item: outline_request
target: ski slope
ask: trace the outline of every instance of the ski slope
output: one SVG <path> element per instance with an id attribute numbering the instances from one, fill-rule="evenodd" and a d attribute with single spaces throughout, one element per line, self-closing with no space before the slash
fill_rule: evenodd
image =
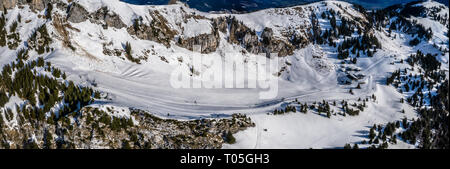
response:
<path id="1" fill-rule="evenodd" d="M 66 72 L 68 79 L 102 92 L 107 97 L 94 104 L 142 109 L 163 118 L 186 120 L 205 118 L 225 118 L 234 113 L 248 114 L 256 124 L 256 127 L 236 134 L 237 143 L 223 148 L 334 148 L 341 147 L 346 143 L 353 143 L 360 140 L 373 124 L 382 124 L 400 119 L 404 117 L 413 118 L 417 116 L 412 107 L 398 102 L 403 96 L 392 87 L 385 84 L 386 75 L 395 70 L 406 67 L 408 63 L 392 65 L 390 63 L 406 58 L 418 49 L 433 53 L 439 52 L 431 45 L 439 40 L 448 44 L 448 37 L 444 34 L 447 28 L 427 18 L 414 18 L 425 25 L 438 25 L 431 27 L 436 35 L 430 42 L 424 42 L 414 48 L 407 45 L 413 37 L 397 32 L 396 38 L 387 37 L 385 29 L 374 33 L 382 43 L 383 48 L 372 57 L 362 56 L 356 65 L 365 76 L 361 81 L 365 82 L 360 89 L 354 90 L 354 94 L 349 93 L 349 88 L 354 88 L 357 84 L 343 85 L 338 83 L 340 61 L 337 57 L 337 49 L 326 45 L 309 45 L 302 49 L 295 50 L 293 55 L 285 57 L 275 57 L 270 60 L 287 69 L 277 78 L 278 92 L 276 98 L 267 100 L 259 99 L 259 94 L 265 89 L 238 88 L 198 89 L 175 89 L 169 84 L 172 71 L 178 68 L 188 72 L 192 65 L 190 61 L 196 58 L 210 59 L 227 65 L 245 65 L 256 67 L 262 65 L 254 59 L 266 56 L 241 52 L 243 47 L 228 43 L 222 33 L 218 50 L 210 54 L 202 54 L 178 47 L 173 41 L 170 48 L 152 41 L 141 40 L 128 34 L 125 28 L 120 29 L 110 28 L 104 29 L 100 26 L 89 21 L 71 24 L 80 31 L 70 31 L 71 40 L 78 50 L 74 51 L 61 47 L 62 43 L 58 41 L 51 46 L 56 49 L 44 57 L 46 61 Z M 284 30 L 310 25 L 310 14 L 315 13 L 318 17 L 325 10 L 330 8 L 342 12 L 344 17 L 364 18 L 348 2 L 326 1 L 300 6 L 305 12 L 301 15 L 297 11 L 297 7 L 282 9 L 268 9 L 246 14 L 233 14 L 239 20 L 259 33 L 266 27 L 273 28 L 275 37 L 281 37 Z M 146 10 L 159 10 L 175 30 L 187 38 L 211 32 L 210 23 L 203 20 L 189 20 L 186 25 L 180 24 L 183 12 L 196 14 L 210 18 L 222 16 L 226 14 L 210 14 L 190 9 L 180 4 L 160 6 L 142 6 L 126 4 L 117 0 L 78 0 L 90 13 L 104 6 L 119 14 L 126 25 L 132 25 L 131 21 L 139 16 L 151 18 Z M 377 102 L 369 103 L 368 108 L 358 116 L 350 117 L 334 116 L 330 119 L 313 113 L 294 113 L 281 116 L 266 115 L 286 102 L 297 100 L 303 103 L 310 103 L 324 100 L 328 101 L 355 100 L 373 95 L 377 95 Z M 130 42 L 135 56 L 144 56 L 146 51 L 152 51 L 146 60 L 137 64 L 120 57 L 106 55 L 102 52 L 103 44 L 112 42 L 111 48 L 122 49 L 125 42 Z M 0 62 L 1 66 L 14 60 L 15 52 L 6 48 L 0 48 Z M 236 72 L 242 73 L 248 70 L 244 66 L 229 70 L 225 70 L 224 75 L 232 75 Z M 200 75 L 215 68 L 204 63 L 198 70 Z M 52 25 L 41 20 L 33 20 L 32 25 L 48 24 L 49 32 L 55 31 Z M 13 19 L 20 12 L 27 9 L 14 8 L 7 16 Z M 448 70 L 448 53 L 439 57 L 447 65 L 443 68 Z M 22 37 L 29 35 L 31 31 L 24 27 L 20 27 Z M 412 148 L 412 145 L 399 143 L 392 148 Z M 323 29 L 330 27 L 328 22 L 321 20 L 320 24 Z M 280 70 L 271 70 L 267 74 L 274 74 Z M 152 19 L 144 19 L 144 23 L 150 23 Z M 249 72 L 249 76 L 255 77 L 255 72 Z M 406 114 L 398 113 L 405 108 Z M 248 81 L 237 81 L 238 85 Z M 202 79 L 196 79 L 205 82 L 212 82 Z M 56 12 L 65 12 L 55 8 Z M 225 82 L 236 82 L 232 79 Z"/>

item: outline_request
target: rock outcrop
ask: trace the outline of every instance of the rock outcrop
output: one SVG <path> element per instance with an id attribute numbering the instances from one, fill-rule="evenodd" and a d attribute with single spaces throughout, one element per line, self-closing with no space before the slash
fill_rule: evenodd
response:
<path id="1" fill-rule="evenodd" d="M 213 20 L 213 26 L 217 28 L 217 29 L 223 33 L 226 33 L 228 28 L 228 22 L 226 17 L 217 17 L 219 18 L 215 18 L 211 19 Z"/>
<path id="2" fill-rule="evenodd" d="M 52 4 L 52 0 L 31 0 L 32 1 L 29 3 L 33 10 L 34 9 L 38 11 L 44 10 L 47 6 L 48 4 Z M 29 0 L 27 0 L 27 1 L 31 1 Z"/>
<path id="3" fill-rule="evenodd" d="M 194 37 L 185 38 L 181 36 L 176 40 L 176 44 L 186 49 L 193 50 L 195 45 L 201 45 L 200 53 L 214 53 L 219 46 L 220 40 L 220 31 L 224 34 L 228 32 L 228 42 L 234 44 L 238 44 L 244 47 L 249 53 L 267 53 L 276 52 L 280 56 L 286 56 L 291 54 L 297 45 L 293 44 L 285 40 L 274 38 L 272 29 L 266 27 L 259 38 L 255 31 L 249 28 L 235 18 L 227 17 L 219 17 L 211 19 L 213 31 L 209 34 L 201 34 Z M 67 5 L 57 0 L 56 7 L 60 9 L 66 9 L 67 13 L 66 21 L 74 23 L 79 23 L 87 21 L 101 25 L 105 28 L 110 27 L 120 29 L 126 27 L 129 34 L 134 35 L 139 39 L 155 41 L 169 47 L 174 38 L 179 33 L 172 29 L 167 20 L 156 10 L 150 10 L 151 22 L 148 24 L 142 24 L 142 18 L 135 19 L 132 26 L 127 26 L 121 19 L 119 15 L 111 11 L 107 7 L 103 7 L 91 13 L 84 7 L 78 3 L 74 2 Z M 40 10 L 45 9 L 45 4 L 52 2 L 54 0 L 33 0 L 29 1 L 21 0 L 5 0 L 0 3 L 0 7 L 11 8 L 16 5 L 25 4 L 30 5 L 33 9 Z"/>
<path id="4" fill-rule="evenodd" d="M 220 36 L 219 31 L 223 33 L 226 33 L 228 28 L 227 18 L 225 17 L 220 17 L 211 19 L 212 21 L 212 32 L 209 34 L 201 34 L 197 36 L 188 38 L 179 37 L 177 43 L 180 46 L 190 50 L 195 50 L 192 48 L 196 45 L 201 45 L 201 50 L 200 48 L 201 53 L 208 53 L 215 52 L 218 47 L 219 47 L 220 41 Z M 201 19 L 205 19 L 207 18 L 203 18 Z"/>
<path id="5" fill-rule="evenodd" d="M 229 28 L 229 33 L 228 42 L 234 44 L 239 44 L 243 46 L 246 50 L 252 53 L 261 53 L 263 52 L 261 44 L 259 41 L 259 39 L 254 30 L 252 30 L 246 26 L 240 21 L 239 21 L 234 18 L 228 18 Z"/>
<path id="6" fill-rule="evenodd" d="M 89 12 L 81 5 L 77 3 L 73 3 L 68 7 L 67 20 L 74 23 L 78 23 L 86 21 L 88 18 L 89 20 Z"/>
<path id="7" fill-rule="evenodd" d="M 193 50 L 195 45 L 199 45 L 200 47 L 200 52 L 203 53 L 208 53 L 215 52 L 218 46 L 219 46 L 220 38 L 217 28 L 213 28 L 213 32 L 210 34 L 202 34 L 197 36 L 184 39 L 181 37 L 179 37 L 178 42 L 177 44 L 182 47 L 183 47 L 192 51 Z"/>
<path id="8" fill-rule="evenodd" d="M 19 0 L 3 0 L 1 1 L 0 2 L 0 9 L 10 9 L 17 5 L 18 5 Z"/>
<path id="9" fill-rule="evenodd" d="M 110 149 L 118 149 L 122 148 L 131 149 L 212 149 L 222 148 L 223 143 L 227 142 L 227 134 L 237 132 L 256 125 L 250 120 L 252 119 L 240 114 L 234 114 L 228 119 L 206 119 L 186 121 L 181 121 L 158 118 L 144 111 L 132 109 L 129 117 L 123 116 L 114 116 L 116 110 L 108 108 L 108 113 L 97 108 L 85 107 L 78 113 L 70 114 L 55 121 L 51 118 L 45 121 L 30 120 L 23 116 L 23 114 L 19 114 L 21 120 L 17 119 L 19 124 L 21 125 L 20 130 L 16 128 L 10 128 L 4 125 L 12 123 L 13 119 L 8 114 L 4 120 L 0 115 L 0 126 L 5 126 L 0 129 L 0 149 L 32 149 L 36 148 L 45 149 L 97 149 L 101 148 Z"/>
<path id="10" fill-rule="evenodd" d="M 290 43 L 296 48 L 303 48 L 309 44 L 309 42 L 308 38 L 305 37 L 297 33 L 292 33 L 291 35 L 290 33 L 288 37 L 292 37 L 290 39 Z"/>
<path id="11" fill-rule="evenodd" d="M 261 36 L 262 40 L 262 44 L 263 46 L 264 52 L 269 53 L 278 53 L 279 58 L 280 57 L 290 55 L 292 55 L 294 50 L 295 50 L 295 46 L 294 46 L 290 43 L 283 40 L 273 38 L 273 31 L 271 28 L 267 28 L 267 26 L 263 31 Z"/>
<path id="12" fill-rule="evenodd" d="M 168 25 L 167 21 L 164 17 L 160 15 L 158 11 L 149 11 L 151 16 L 153 20 L 151 21 L 150 25 L 143 24 L 142 22 L 142 18 L 133 20 L 133 25 L 127 28 L 127 30 L 130 35 L 134 35 L 140 39 L 147 40 L 149 40 L 161 43 L 165 45 L 166 47 L 170 47 L 170 42 L 174 37 L 177 33 L 176 31 L 171 29 Z"/>
<path id="13" fill-rule="evenodd" d="M 228 40 L 230 43 L 242 45 L 248 52 L 255 53 L 278 53 L 278 56 L 281 57 L 291 55 L 295 49 L 295 46 L 284 40 L 274 38 L 273 34 L 273 30 L 270 28 L 265 28 L 261 34 L 261 38 L 259 38 L 255 31 L 250 29 L 241 22 L 236 20 L 235 18 L 229 18 L 230 35 Z"/>
<path id="14" fill-rule="evenodd" d="M 90 21 L 93 23 L 95 23 L 103 25 L 109 27 L 113 27 L 119 29 L 126 27 L 126 26 L 122 21 L 120 18 L 120 16 L 113 12 L 109 11 L 107 7 L 103 7 L 101 8 L 92 14 L 89 16 L 91 16 Z"/>
<path id="15" fill-rule="evenodd" d="M 30 8 L 34 10 L 40 11 L 45 9 L 47 4 L 51 4 L 54 3 L 55 0 L 1 0 L 0 3 L 0 9 L 5 9 L 3 8 L 9 9 L 13 8 L 17 5 L 30 5 Z"/>
<path id="16" fill-rule="evenodd" d="M 90 13 L 81 5 L 77 3 L 73 3 L 68 7 L 67 20 L 73 23 L 78 23 L 83 22 L 89 19 L 91 23 L 95 23 L 101 25 L 105 28 L 109 27 L 113 27 L 119 29 L 126 27 L 126 26 L 121 19 L 119 15 L 115 13 L 110 11 L 107 7 L 103 7 L 92 13 Z"/>

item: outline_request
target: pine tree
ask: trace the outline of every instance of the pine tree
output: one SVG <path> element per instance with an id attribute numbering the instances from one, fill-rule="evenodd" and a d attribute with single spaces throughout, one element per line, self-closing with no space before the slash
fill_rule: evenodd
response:
<path id="1" fill-rule="evenodd" d="M 131 147 L 128 141 L 126 140 L 122 140 L 122 149 L 131 149 Z"/>
<path id="2" fill-rule="evenodd" d="M 136 59 L 132 57 L 132 48 L 130 43 L 128 42 L 126 42 L 124 47 L 125 49 L 125 55 L 127 59 L 131 61 L 139 64 L 139 59 Z"/>
<path id="3" fill-rule="evenodd" d="M 345 144 L 344 149 L 351 149 L 352 148 L 350 144 Z"/>
<path id="4" fill-rule="evenodd" d="M 132 48 L 131 50 L 131 44 L 128 42 L 126 42 L 125 45 L 125 51 L 126 55 L 129 55 L 126 57 L 131 57 L 131 52 Z"/>
<path id="5" fill-rule="evenodd" d="M 44 139 L 43 137 L 44 145 L 43 145 L 44 147 L 42 148 L 46 149 L 50 149 L 52 144 L 51 142 L 53 139 L 52 135 L 51 134 L 48 130 L 45 130 L 44 135 Z"/>
<path id="6" fill-rule="evenodd" d="M 2 107 L 9 101 L 9 97 L 5 94 L 7 93 L 5 93 L 0 90 L 0 107 Z"/>
<path id="7" fill-rule="evenodd" d="M 369 133 L 369 137 L 371 140 L 374 139 L 375 135 L 376 137 L 375 130 L 374 128 L 371 128 Z"/>
<path id="8" fill-rule="evenodd" d="M 236 141 L 232 133 L 231 132 L 227 132 L 226 135 L 226 142 L 229 144 L 234 144 Z"/>
<path id="9" fill-rule="evenodd" d="M 336 24 L 336 19 L 334 15 L 332 15 L 330 22 L 331 25 L 334 30 L 335 30 L 337 25 Z"/>
<path id="10" fill-rule="evenodd" d="M 49 4 L 48 2 L 47 7 L 45 14 L 45 18 L 49 20 L 51 20 L 52 14 L 53 6 L 50 2 Z"/>
<path id="11" fill-rule="evenodd" d="M 379 138 L 377 137 L 374 141 L 373 143 L 375 144 L 379 144 Z"/>

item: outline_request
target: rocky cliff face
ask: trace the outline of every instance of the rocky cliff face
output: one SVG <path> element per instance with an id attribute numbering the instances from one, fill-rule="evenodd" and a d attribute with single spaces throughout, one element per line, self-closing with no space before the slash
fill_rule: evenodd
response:
<path id="1" fill-rule="evenodd" d="M 22 127 L 18 128 L 0 127 L 0 133 L 1 139 L 0 149 L 5 148 L 20 149 L 31 149 L 38 148 L 45 149 L 66 148 L 75 149 L 106 148 L 117 149 L 121 148 L 130 149 L 168 149 L 179 148 L 188 149 L 221 148 L 223 143 L 227 141 L 227 134 L 234 133 L 255 125 L 250 119 L 244 115 L 235 114 L 229 119 L 206 119 L 190 121 L 165 120 L 151 115 L 147 112 L 135 109 L 131 111 L 130 117 L 126 117 L 114 116 L 116 110 L 110 108 L 108 112 L 95 108 L 85 107 L 78 113 L 69 114 L 55 122 L 51 117 L 45 121 L 40 121 L 33 119 L 29 119 L 22 114 L 18 114 L 17 121 Z M 0 118 L 0 125 L 14 122 L 13 118 L 7 115 L 7 119 Z"/>
<path id="2" fill-rule="evenodd" d="M 212 26 L 212 32 L 208 34 L 202 34 L 192 37 L 185 38 L 181 36 L 178 38 L 174 38 L 180 33 L 171 28 L 175 25 L 170 25 L 167 20 L 160 14 L 158 10 L 150 10 L 151 21 L 150 24 L 144 24 L 142 16 L 133 20 L 133 25 L 126 28 L 128 33 L 135 36 L 140 39 L 154 41 L 163 44 L 169 48 L 172 41 L 179 46 L 193 51 L 195 45 L 201 46 L 200 53 L 207 53 L 215 52 L 218 47 L 221 38 L 227 38 L 229 43 L 242 45 L 249 53 L 277 53 L 281 57 L 291 55 L 298 45 L 307 43 L 303 37 L 297 37 L 296 41 L 290 41 L 286 39 L 273 38 L 273 30 L 269 28 L 265 28 L 260 38 L 254 30 L 250 29 L 240 21 L 233 17 L 220 17 L 209 19 Z M 112 27 L 120 29 L 126 26 L 119 16 L 113 12 L 109 11 L 106 6 L 90 14 L 84 7 L 77 3 L 73 3 L 68 6 L 67 20 L 74 23 L 79 23 L 89 20 L 93 23 L 100 24 L 105 27 Z M 224 36 L 228 33 L 229 37 L 223 37 L 218 32 L 222 32 Z M 189 17 L 192 14 L 184 14 Z"/>
<path id="3" fill-rule="evenodd" d="M 238 44 L 243 45 L 244 48 L 248 51 L 252 53 L 258 53 L 262 52 L 262 49 L 260 43 L 256 34 L 254 30 L 252 30 L 246 26 L 240 21 L 239 21 L 234 18 L 228 18 L 229 29 L 229 33 L 228 42 L 234 44 Z"/>
<path id="4" fill-rule="evenodd" d="M 126 27 L 129 34 L 134 35 L 139 38 L 145 40 L 150 40 L 158 42 L 163 44 L 168 47 L 170 46 L 170 42 L 173 38 L 176 32 L 171 29 L 167 26 L 167 22 L 163 16 L 159 15 L 158 11 L 149 11 L 153 19 L 150 25 L 142 24 L 142 20 L 136 19 L 133 21 L 133 25 L 129 27 L 121 20 L 120 16 L 115 13 L 111 11 L 106 7 L 103 7 L 92 13 L 90 13 L 81 5 L 77 3 L 73 3 L 68 6 L 67 21 L 74 23 L 80 23 L 89 20 L 90 22 L 102 25 L 105 29 L 108 27 L 113 27 L 119 29 Z"/>
<path id="5" fill-rule="evenodd" d="M 195 45 L 199 45 L 200 47 L 200 52 L 203 53 L 208 53 L 215 52 L 217 48 L 219 45 L 220 37 L 217 29 L 213 29 L 213 32 L 210 34 L 203 34 L 193 37 L 185 39 L 182 38 L 178 39 L 178 45 L 192 51 L 193 50 Z"/>
<path id="6" fill-rule="evenodd" d="M 106 29 L 108 27 L 113 27 L 119 29 L 126 27 L 126 26 L 115 12 L 111 11 L 106 7 L 103 7 L 92 13 L 90 13 L 81 5 L 77 3 L 73 3 L 68 6 L 67 20 L 74 23 L 80 23 L 88 20 L 93 23 L 95 23 L 101 25 Z"/>
<path id="7" fill-rule="evenodd" d="M 10 9 L 16 6 L 17 5 L 30 5 L 31 9 L 37 10 L 40 11 L 46 8 L 47 4 L 57 2 L 54 0 L 4 0 L 0 1 L 0 9 L 7 8 L 5 9 Z"/>
<path id="8" fill-rule="evenodd" d="M 109 11 L 107 7 L 103 7 L 101 8 L 91 15 L 92 16 L 90 19 L 91 22 L 103 25 L 105 27 L 113 27 L 119 29 L 120 29 L 127 26 L 125 25 L 117 14 L 111 11 Z"/>
<path id="9" fill-rule="evenodd" d="M 147 40 L 155 41 L 163 44 L 167 47 L 170 47 L 170 43 L 173 39 L 177 32 L 169 27 L 167 21 L 164 17 L 160 15 L 158 11 L 149 11 L 150 15 L 151 15 L 153 20 L 151 21 L 150 25 L 143 24 L 142 21 L 142 17 L 133 21 L 133 25 L 127 28 L 128 33 L 132 35 L 134 35 L 140 39 Z"/>
<path id="10" fill-rule="evenodd" d="M 10 9 L 19 4 L 19 2 L 23 2 L 19 0 L 3 0 L 1 1 L 0 2 L 0 8 L 2 9 L 7 8 L 5 9 Z"/>
<path id="11" fill-rule="evenodd" d="M 271 28 L 267 28 L 267 26 L 263 31 L 261 36 L 262 38 L 262 45 L 265 53 L 278 53 L 279 58 L 280 57 L 290 55 L 292 55 L 295 48 L 290 42 L 287 42 L 283 40 L 273 38 L 273 31 Z"/>
<path id="12" fill-rule="evenodd" d="M 86 21 L 89 17 L 89 13 L 84 7 L 77 3 L 72 3 L 72 4 L 68 6 L 67 20 L 74 23 L 78 23 Z"/>
<path id="13" fill-rule="evenodd" d="M 291 55 L 296 48 L 289 42 L 279 39 L 273 38 L 273 30 L 270 28 L 265 28 L 262 33 L 260 39 L 254 30 L 252 30 L 239 21 L 234 18 L 228 18 L 229 27 L 230 35 L 228 39 L 229 42 L 235 44 L 239 44 L 243 46 L 248 52 L 255 53 L 278 53 L 278 56 L 281 57 Z"/>
<path id="14" fill-rule="evenodd" d="M 228 26 L 228 21 L 227 17 L 218 17 L 213 19 L 213 26 L 219 30 L 220 32 L 225 33 L 227 32 Z"/>

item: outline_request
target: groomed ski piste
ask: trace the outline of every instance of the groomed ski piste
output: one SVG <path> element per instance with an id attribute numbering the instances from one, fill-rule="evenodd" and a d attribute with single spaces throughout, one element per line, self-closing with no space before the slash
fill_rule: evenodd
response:
<path id="1" fill-rule="evenodd" d="M 404 118 L 412 119 L 417 117 L 416 111 L 408 104 L 398 102 L 408 94 L 400 93 L 392 86 L 386 85 L 386 79 L 393 71 L 406 68 L 408 63 L 398 63 L 419 49 L 426 53 L 439 53 L 438 59 L 442 64 L 441 69 L 446 70 L 448 77 L 448 66 L 449 54 L 441 55 L 439 50 L 433 47 L 433 43 L 444 42 L 448 46 L 448 27 L 428 18 L 414 18 L 426 27 L 431 25 L 434 35 L 431 40 L 412 47 L 407 44 L 414 38 L 405 33 L 393 31 L 389 38 L 385 29 L 378 30 L 374 33 L 383 46 L 371 57 L 361 56 L 355 65 L 341 64 L 342 60 L 337 59 L 336 47 L 310 44 L 303 48 L 295 50 L 293 55 L 271 58 L 272 62 L 277 62 L 280 68 L 287 67 L 278 78 L 278 93 L 276 98 L 267 100 L 258 97 L 262 89 L 237 88 L 199 89 L 176 89 L 171 86 L 170 81 L 172 70 L 179 68 L 189 72 L 192 65 L 188 62 L 194 58 L 212 59 L 225 65 L 234 63 L 251 66 L 259 66 L 254 58 L 266 56 L 249 53 L 242 53 L 243 47 L 235 44 L 229 44 L 221 32 L 220 45 L 215 53 L 201 54 L 175 45 L 175 42 L 168 48 L 162 44 L 147 40 L 141 40 L 127 33 L 126 28 L 118 29 L 113 28 L 103 29 L 101 25 L 95 24 L 88 21 L 71 24 L 77 31 L 70 31 L 71 41 L 78 50 L 74 51 L 63 47 L 61 40 L 50 45 L 56 50 L 44 56 L 46 61 L 66 72 L 68 79 L 84 86 L 89 86 L 101 92 L 105 98 L 89 106 L 98 107 L 112 106 L 124 108 L 136 108 L 148 111 L 158 117 L 182 120 L 188 120 L 204 118 L 226 118 L 235 113 L 247 114 L 257 126 L 235 134 L 236 143 L 222 145 L 225 149 L 246 148 L 250 149 L 279 148 L 283 149 L 300 148 L 339 148 L 348 143 L 357 143 L 366 138 L 370 128 L 375 124 L 384 124 Z M 104 6 L 118 14 L 124 23 L 129 26 L 133 24 L 131 20 L 139 16 L 144 16 L 144 23 L 150 22 L 147 10 L 158 10 L 167 20 L 171 26 L 185 37 L 191 37 L 204 33 L 210 33 L 210 22 L 201 19 L 191 20 L 185 25 L 179 24 L 184 13 L 192 13 L 209 18 L 231 15 L 229 14 L 210 14 L 191 9 L 181 4 L 154 6 L 128 4 L 117 0 L 77 0 L 91 13 Z M 323 1 L 300 6 L 279 9 L 268 9 L 245 14 L 231 14 L 258 33 L 262 32 L 265 27 L 273 28 L 275 36 L 280 36 L 284 29 L 311 24 L 309 16 L 313 13 L 318 16 L 327 9 L 339 10 L 343 16 L 359 17 L 362 15 L 348 3 L 337 1 Z M 315 112 L 271 115 L 274 110 L 294 100 L 310 104 L 324 100 L 329 102 L 345 100 L 349 102 L 368 97 L 376 95 L 376 100 L 367 102 L 367 108 L 356 116 L 346 116 L 336 115 L 329 118 L 319 115 Z M 144 51 L 151 51 L 147 59 L 139 64 L 134 63 L 120 57 L 104 55 L 102 43 L 113 43 L 113 48 L 123 48 L 124 43 L 130 42 L 134 56 L 144 55 Z M 361 89 L 354 89 L 357 84 L 344 85 L 339 83 L 338 78 L 343 74 L 341 65 L 356 67 L 363 75 Z M 46 24 L 45 20 L 37 17 L 26 5 L 23 9 L 15 8 L 7 13 L 7 18 L 15 18 L 20 13 L 24 20 L 31 20 L 30 24 L 37 25 Z M 0 66 L 13 61 L 16 52 L 2 46 L 0 50 Z M 22 37 L 27 37 L 33 31 L 33 27 L 22 27 L 20 24 L 18 29 Z M 416 148 L 412 145 L 401 141 L 388 148 Z M 330 28 L 329 21 L 319 18 L 319 24 L 322 29 Z M 204 64 L 201 69 L 197 69 L 200 75 L 212 68 L 208 64 Z M 430 1 L 421 3 L 424 7 L 442 5 L 435 2 Z M 302 13 L 294 13 L 296 7 L 309 8 Z M 48 32 L 56 32 L 54 26 L 47 22 Z M 11 104 L 22 102 L 18 98 L 10 100 Z M 232 75 L 234 70 L 225 70 L 224 74 Z M 31 59 L 36 59 L 38 55 L 30 53 Z M 238 66 L 236 72 L 246 72 Z M 61 13 L 66 12 L 59 9 L 53 9 Z M 267 74 L 274 74 L 280 70 L 276 70 Z M 353 89 L 353 94 L 349 94 L 349 89 Z M 254 72 L 248 73 L 254 78 Z M 19 49 L 26 44 L 21 43 Z M 443 11 L 448 15 L 448 9 Z M 340 23 L 339 16 L 336 23 Z"/>

